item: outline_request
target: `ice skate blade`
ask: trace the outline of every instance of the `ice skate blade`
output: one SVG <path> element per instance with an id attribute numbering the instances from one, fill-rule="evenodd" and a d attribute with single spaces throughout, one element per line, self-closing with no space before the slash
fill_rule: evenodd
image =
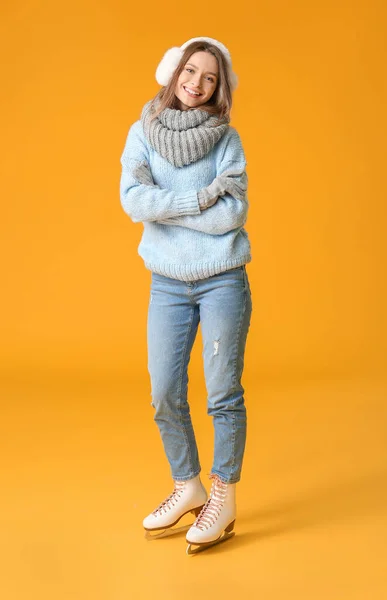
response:
<path id="1" fill-rule="evenodd" d="M 199 544 L 189 543 L 186 550 L 187 555 L 193 555 L 203 551 L 209 548 L 224 542 L 231 538 L 231 537 L 235 536 L 235 532 L 224 532 L 222 536 L 216 540 L 206 543 Z"/>
<path id="2" fill-rule="evenodd" d="M 192 524 L 181 526 L 175 529 L 174 527 L 180 520 L 183 517 L 189 513 L 191 513 L 196 517 L 199 515 L 204 505 L 191 509 L 179 516 L 177 520 L 170 524 L 168 527 L 156 529 L 145 529 L 145 538 L 148 540 L 160 539 L 160 538 L 172 536 L 178 533 L 185 532 L 189 530 Z"/>
<path id="3" fill-rule="evenodd" d="M 150 540 L 160 539 L 165 537 L 169 537 L 182 532 L 187 532 L 191 526 L 190 524 L 175 528 L 169 528 L 162 530 L 157 530 L 153 534 L 152 530 L 145 530 L 145 539 Z"/>

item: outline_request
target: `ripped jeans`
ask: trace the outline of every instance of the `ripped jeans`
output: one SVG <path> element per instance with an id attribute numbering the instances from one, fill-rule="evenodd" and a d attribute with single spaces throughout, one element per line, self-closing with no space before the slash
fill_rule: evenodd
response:
<path id="1" fill-rule="evenodd" d="M 159 429 L 173 479 L 181 482 L 197 476 L 201 469 L 187 396 L 189 359 L 200 321 L 201 324 L 204 370 L 207 393 L 207 412 L 213 419 L 215 438 L 214 455 L 211 473 L 216 474 L 226 483 L 237 483 L 240 478 L 246 438 L 246 410 L 244 400 L 244 390 L 241 380 L 244 364 L 244 355 L 252 308 L 251 292 L 245 265 L 204 279 L 187 282 L 174 279 L 152 272 L 152 277 L 147 328 L 148 358 L 148 369 L 151 380 L 151 392 L 154 417 Z"/>

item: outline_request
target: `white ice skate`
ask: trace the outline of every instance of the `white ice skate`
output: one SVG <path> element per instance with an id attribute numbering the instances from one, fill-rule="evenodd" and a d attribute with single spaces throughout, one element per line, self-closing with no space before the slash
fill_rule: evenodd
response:
<path id="1" fill-rule="evenodd" d="M 185 481 L 174 481 L 175 486 L 173 492 L 150 514 L 143 521 L 143 526 L 145 530 L 145 537 L 148 539 L 155 539 L 168 536 L 183 531 L 187 531 L 191 525 L 187 525 L 179 528 L 173 528 L 185 514 L 192 512 L 197 518 L 207 499 L 207 494 L 199 475 L 192 479 Z"/>
<path id="2" fill-rule="evenodd" d="M 213 480 L 210 496 L 194 523 L 187 533 L 186 540 L 188 543 L 187 554 L 194 554 L 225 541 L 236 534 L 233 531 L 236 517 L 235 484 L 227 484 L 222 482 L 217 475 L 211 477 Z"/>

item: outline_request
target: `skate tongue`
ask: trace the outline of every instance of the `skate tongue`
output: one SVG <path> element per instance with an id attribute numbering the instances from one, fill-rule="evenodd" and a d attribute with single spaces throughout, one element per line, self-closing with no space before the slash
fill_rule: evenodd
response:
<path id="1" fill-rule="evenodd" d="M 206 529 L 213 525 L 219 516 L 220 513 L 223 506 L 223 501 L 214 497 L 210 497 L 207 501 L 197 519 L 194 526 L 202 530 Z"/>
<path id="2" fill-rule="evenodd" d="M 186 482 L 182 481 L 175 482 L 175 487 L 172 493 L 163 501 L 160 504 L 153 512 L 153 515 L 157 516 L 157 513 L 165 513 L 169 510 L 174 506 L 174 501 L 178 499 L 184 488 Z"/>
<path id="3" fill-rule="evenodd" d="M 227 492 L 227 484 L 223 483 L 217 475 L 210 476 L 213 481 L 210 496 L 198 517 L 194 525 L 201 530 L 207 529 L 213 525 L 217 519 L 223 507 Z"/>

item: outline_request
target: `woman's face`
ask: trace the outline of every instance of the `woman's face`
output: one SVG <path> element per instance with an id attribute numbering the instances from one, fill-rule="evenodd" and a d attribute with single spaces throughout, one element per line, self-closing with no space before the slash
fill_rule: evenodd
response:
<path id="1" fill-rule="evenodd" d="M 209 101 L 217 86 L 219 69 L 217 60 L 213 54 L 204 51 L 200 51 L 191 55 L 184 67 L 178 79 L 175 89 L 175 94 L 180 102 L 180 110 L 187 110 L 191 108 L 197 108 L 201 105 Z"/>

